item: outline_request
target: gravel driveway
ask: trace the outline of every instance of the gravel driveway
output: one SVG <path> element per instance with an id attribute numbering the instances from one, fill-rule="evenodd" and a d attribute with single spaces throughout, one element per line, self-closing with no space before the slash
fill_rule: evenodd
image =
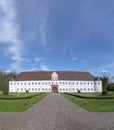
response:
<path id="1" fill-rule="evenodd" d="M 61 94 L 57 93 L 51 93 L 41 101 L 32 107 L 32 108 L 25 112 L 19 113 L 20 112 L 4 113 L 0 112 L 0 130 L 114 130 L 114 113 L 103 113 L 97 112 L 91 113 L 93 112 L 88 112 L 80 108 L 64 97 Z"/>

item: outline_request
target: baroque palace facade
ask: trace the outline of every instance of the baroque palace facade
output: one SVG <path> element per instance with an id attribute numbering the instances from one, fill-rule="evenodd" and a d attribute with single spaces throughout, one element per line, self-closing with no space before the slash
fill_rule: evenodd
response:
<path id="1" fill-rule="evenodd" d="M 21 73 L 17 75 L 15 79 L 11 81 L 9 81 L 9 92 L 27 92 L 25 91 L 34 92 L 79 92 L 77 91 L 84 92 L 102 92 L 102 82 L 99 80 L 95 80 L 95 77 L 91 74 L 88 72 L 70 71 L 55 71 L 57 72 L 49 71 L 38 71 L 36 72 L 21 72 Z"/>

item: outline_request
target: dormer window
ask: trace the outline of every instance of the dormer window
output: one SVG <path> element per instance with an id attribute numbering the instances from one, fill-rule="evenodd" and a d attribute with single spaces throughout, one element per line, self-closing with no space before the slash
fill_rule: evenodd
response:
<path id="1" fill-rule="evenodd" d="M 58 74 L 55 72 L 53 72 L 51 76 L 51 80 L 58 80 Z"/>

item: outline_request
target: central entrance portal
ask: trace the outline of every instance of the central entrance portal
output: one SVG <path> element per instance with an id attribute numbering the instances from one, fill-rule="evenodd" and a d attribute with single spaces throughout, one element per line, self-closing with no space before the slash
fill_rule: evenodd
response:
<path id="1" fill-rule="evenodd" d="M 51 85 L 52 91 L 53 92 L 58 92 L 58 85 Z"/>

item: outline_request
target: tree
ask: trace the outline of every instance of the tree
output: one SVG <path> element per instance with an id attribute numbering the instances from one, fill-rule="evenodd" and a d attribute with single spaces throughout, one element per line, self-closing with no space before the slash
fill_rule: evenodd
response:
<path id="1" fill-rule="evenodd" d="M 3 70 L 0 70 L 0 91 L 4 91 L 2 92 L 7 93 L 9 88 L 8 88 L 9 86 L 9 82 L 12 78 L 13 76 L 15 79 L 16 74 L 14 73 L 8 73 Z"/>
<path id="2" fill-rule="evenodd" d="M 5 72 L 2 70 L 0 70 L 0 90 L 3 90 L 5 81 Z"/>
<path id="3" fill-rule="evenodd" d="M 110 81 L 110 83 L 114 83 L 114 76 L 111 76 L 109 83 Z"/>
<path id="4" fill-rule="evenodd" d="M 114 91 L 114 83 L 109 83 L 111 84 L 108 84 L 107 90 L 110 91 Z"/>
<path id="5" fill-rule="evenodd" d="M 109 81 L 108 77 L 102 77 L 101 82 L 102 80 L 102 85 L 103 89 L 106 89 L 107 91 L 107 88 Z"/>
<path id="6" fill-rule="evenodd" d="M 107 94 L 108 93 L 107 89 L 108 91 L 107 87 L 108 89 L 108 85 L 110 82 L 111 78 L 111 74 L 106 70 L 102 70 L 102 75 L 101 79 L 102 83 L 102 94 Z"/>

